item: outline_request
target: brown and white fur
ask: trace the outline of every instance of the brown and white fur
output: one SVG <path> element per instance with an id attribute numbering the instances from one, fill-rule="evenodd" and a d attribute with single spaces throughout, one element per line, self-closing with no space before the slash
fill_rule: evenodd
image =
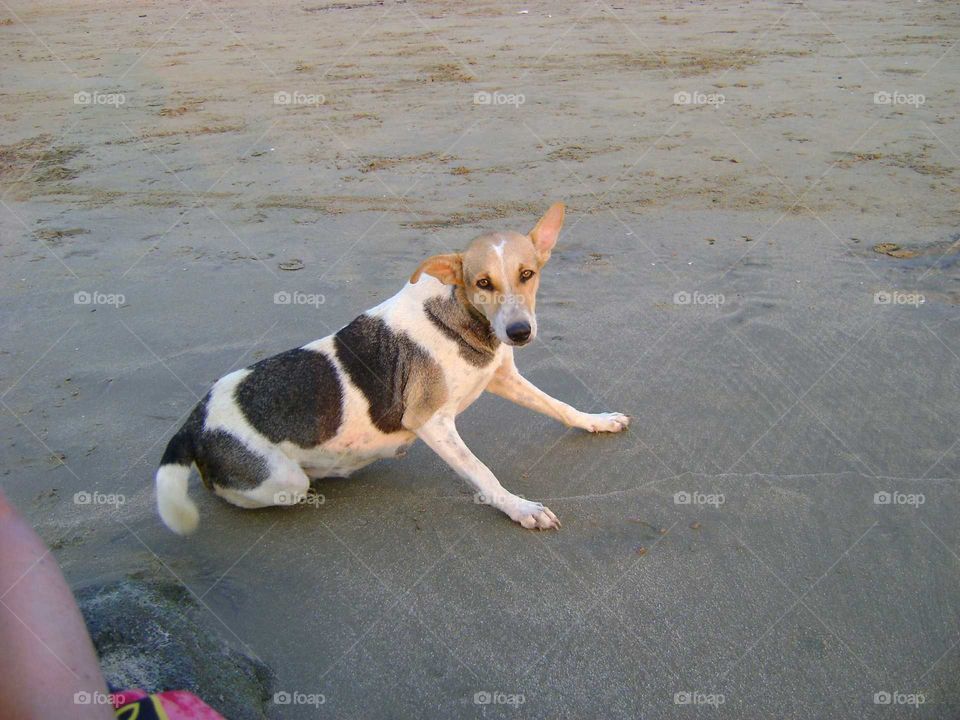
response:
<path id="1" fill-rule="evenodd" d="M 618 432 L 628 427 L 629 417 L 619 413 L 587 414 L 546 394 L 520 375 L 514 362 L 514 348 L 530 343 L 538 333 L 535 309 L 540 271 L 549 259 L 563 223 L 564 207 L 559 202 L 551 207 L 530 233 L 496 232 L 475 238 L 464 252 L 434 256 L 422 262 L 401 292 L 368 311 L 334 334 L 229 374 L 218 380 L 168 444 L 156 476 L 158 510 L 166 526 L 183 535 L 196 529 L 199 513 L 187 494 L 190 466 L 196 464 L 207 487 L 230 503 L 247 508 L 295 504 L 306 498 L 311 478 L 344 477 L 378 459 L 400 456 L 419 437 L 477 491 L 480 500 L 497 508 L 525 528 L 557 528 L 561 523 L 550 509 L 510 493 L 464 443 L 457 430 L 455 418 L 486 390 L 573 427 L 593 432 Z"/>

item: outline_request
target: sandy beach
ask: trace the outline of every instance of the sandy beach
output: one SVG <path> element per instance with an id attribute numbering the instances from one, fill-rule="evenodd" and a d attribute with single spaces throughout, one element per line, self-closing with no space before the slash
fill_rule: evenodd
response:
<path id="1" fill-rule="evenodd" d="M 952 718 L 960 715 L 960 184 L 960 2 L 324 2 L 98 2 L 0 3 L 0 330 L 1 486 L 39 531 L 76 590 L 134 575 L 182 584 L 203 610 L 199 623 L 275 672 L 274 698 L 255 710 L 266 718 L 664 718 L 701 713 L 733 718 Z M 575 431 L 491 396 L 483 396 L 458 422 L 466 442 L 514 493 L 548 503 L 564 522 L 559 532 L 528 533 L 486 506 L 426 447 L 318 487 L 323 503 L 244 513 L 191 484 L 203 518 L 198 534 L 183 540 L 162 527 L 154 507 L 153 476 L 165 443 L 216 377 L 329 333 L 400 289 L 422 258 L 458 249 L 488 228 L 526 232 L 555 200 L 568 203 L 566 226 L 541 282 L 538 341 L 516 354 L 521 371 L 544 390 L 588 412 L 623 411 L 634 417 L 626 435 L 602 437 Z"/>

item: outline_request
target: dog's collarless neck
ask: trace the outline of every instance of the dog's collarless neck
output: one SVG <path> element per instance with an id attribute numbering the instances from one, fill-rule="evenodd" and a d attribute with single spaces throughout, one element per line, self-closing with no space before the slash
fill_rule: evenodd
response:
<path id="1" fill-rule="evenodd" d="M 475 307 L 468 299 L 462 287 L 458 286 L 454 286 L 451 295 L 458 305 L 463 308 L 473 321 L 477 325 L 492 336 L 492 328 L 489 322 L 482 312 Z"/>
<path id="2" fill-rule="evenodd" d="M 461 356 L 472 364 L 483 367 L 491 362 L 500 344 L 485 316 L 470 303 L 461 287 L 453 287 L 447 297 L 437 296 L 426 302 L 424 308 L 429 319 L 448 337 L 458 343 Z"/>

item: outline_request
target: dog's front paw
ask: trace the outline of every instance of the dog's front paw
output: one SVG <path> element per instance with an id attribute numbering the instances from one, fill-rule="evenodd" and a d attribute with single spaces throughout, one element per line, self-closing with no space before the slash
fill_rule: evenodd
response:
<path id="1" fill-rule="evenodd" d="M 513 520 L 527 529 L 558 529 L 561 525 L 559 519 L 552 511 L 541 503 L 522 500 L 507 513 Z"/>
<path id="2" fill-rule="evenodd" d="M 583 429 L 593 432 L 609 432 L 614 433 L 623 431 L 630 425 L 630 417 L 620 413 L 599 413 L 597 414 L 586 414 L 584 420 Z"/>

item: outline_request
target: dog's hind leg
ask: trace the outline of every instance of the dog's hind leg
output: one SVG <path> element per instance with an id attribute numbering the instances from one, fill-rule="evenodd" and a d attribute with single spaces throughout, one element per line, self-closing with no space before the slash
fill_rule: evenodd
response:
<path id="1" fill-rule="evenodd" d="M 301 501 L 306 495 L 309 488 L 309 479 L 297 463 L 282 452 L 277 446 L 263 442 L 256 442 L 248 438 L 243 439 L 225 430 L 204 431 L 200 438 L 196 462 L 205 480 L 215 493 L 232 504 L 245 508 L 257 508 L 278 505 L 292 505 Z"/>
<path id="2" fill-rule="evenodd" d="M 217 493 L 232 503 L 245 508 L 256 508 L 274 506 L 294 505 L 302 501 L 307 495 L 310 485 L 310 480 L 299 465 L 277 451 L 280 458 L 272 459 L 270 474 L 261 484 L 254 488 L 242 490 L 231 490 L 229 495 L 217 489 Z"/>

